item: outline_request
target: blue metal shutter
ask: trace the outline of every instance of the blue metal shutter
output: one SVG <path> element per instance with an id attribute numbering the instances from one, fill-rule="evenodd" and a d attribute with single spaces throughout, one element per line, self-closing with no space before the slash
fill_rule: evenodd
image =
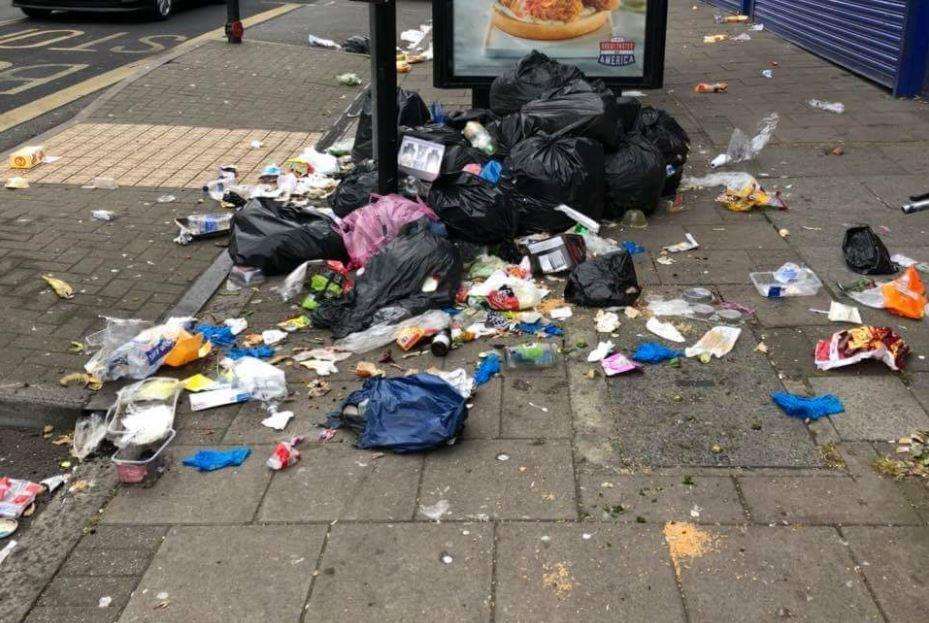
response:
<path id="1" fill-rule="evenodd" d="M 894 87 L 903 45 L 905 16 L 907 11 L 906 0 L 754 0 L 753 20 L 757 23 L 762 23 L 766 29 L 816 54 L 886 86 Z"/>
<path id="2" fill-rule="evenodd" d="M 734 13 L 742 13 L 742 0 L 709 0 L 710 3 L 727 10 L 728 11 Z"/>

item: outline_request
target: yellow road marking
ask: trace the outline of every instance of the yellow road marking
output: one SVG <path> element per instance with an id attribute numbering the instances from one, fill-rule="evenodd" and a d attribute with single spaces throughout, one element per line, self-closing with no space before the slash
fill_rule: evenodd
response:
<path id="1" fill-rule="evenodd" d="M 153 56 L 126 64 L 55 92 L 24 105 L 0 114 L 0 132 L 4 131 L 99 90 L 112 85 L 130 76 L 153 59 Z M 224 28 L 217 28 L 181 43 L 164 53 L 173 56 L 178 56 L 207 40 L 221 39 L 224 35 Z M 298 4 L 285 4 L 242 20 L 245 27 L 256 25 L 292 11 L 304 5 Z"/>

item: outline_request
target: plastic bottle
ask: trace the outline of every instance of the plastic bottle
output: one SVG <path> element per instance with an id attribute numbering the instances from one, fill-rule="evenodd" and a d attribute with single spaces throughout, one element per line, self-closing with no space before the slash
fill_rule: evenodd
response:
<path id="1" fill-rule="evenodd" d="M 188 225 L 187 229 L 196 235 L 200 235 L 229 229 L 233 214 L 232 212 L 224 213 L 192 214 L 187 217 L 188 221 Z"/>
<path id="2" fill-rule="evenodd" d="M 451 333 L 447 328 L 435 335 L 430 346 L 430 349 L 433 355 L 439 357 L 444 357 L 448 354 L 451 344 L 452 338 Z"/>
<path id="3" fill-rule="evenodd" d="M 472 146 L 488 155 L 494 155 L 495 149 L 492 138 L 483 125 L 475 121 L 469 121 L 465 126 L 463 133 L 466 139 L 470 142 Z"/>

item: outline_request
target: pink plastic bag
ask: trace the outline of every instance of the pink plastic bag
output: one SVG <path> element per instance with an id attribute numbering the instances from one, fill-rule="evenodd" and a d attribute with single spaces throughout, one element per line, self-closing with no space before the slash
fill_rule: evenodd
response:
<path id="1" fill-rule="evenodd" d="M 395 194 L 385 196 L 371 195 L 374 199 L 373 203 L 353 211 L 343 219 L 337 230 L 341 235 L 350 259 L 349 269 L 355 269 L 364 266 L 367 261 L 384 246 L 396 237 L 403 226 L 424 216 L 434 222 L 438 222 L 439 218 L 428 206 L 419 199 L 415 202 Z"/>

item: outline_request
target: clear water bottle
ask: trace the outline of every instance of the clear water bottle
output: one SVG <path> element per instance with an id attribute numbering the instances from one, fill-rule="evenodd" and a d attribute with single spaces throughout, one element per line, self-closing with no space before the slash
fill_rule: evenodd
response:
<path id="1" fill-rule="evenodd" d="M 188 229 L 193 233 L 197 235 L 201 235 L 224 230 L 229 229 L 231 225 L 232 213 L 221 213 L 193 214 L 188 216 Z"/>
<path id="2" fill-rule="evenodd" d="M 488 155 L 494 155 L 495 149 L 492 138 L 483 125 L 475 121 L 469 121 L 465 126 L 463 133 L 466 139 L 470 142 L 472 146 Z"/>

